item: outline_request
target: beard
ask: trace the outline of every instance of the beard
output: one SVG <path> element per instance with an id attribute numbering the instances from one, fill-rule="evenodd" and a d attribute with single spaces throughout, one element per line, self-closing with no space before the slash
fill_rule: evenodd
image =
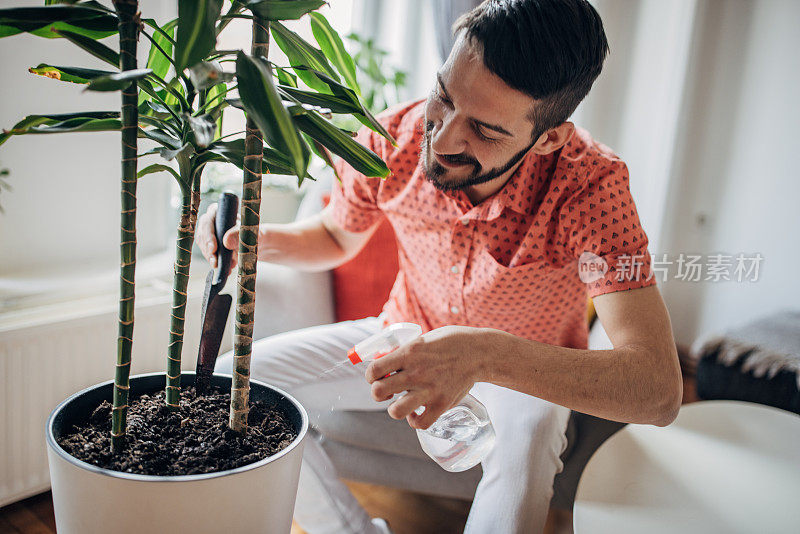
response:
<path id="1" fill-rule="evenodd" d="M 421 145 L 421 152 L 423 173 L 426 179 L 440 191 L 454 191 L 461 190 L 490 181 L 504 174 L 520 162 L 532 147 L 534 142 L 511 157 L 505 164 L 485 171 L 479 161 L 465 154 L 441 156 L 447 161 L 456 164 L 467 164 L 472 166 L 472 172 L 466 177 L 455 182 L 445 182 L 441 180 L 449 171 L 434 159 L 429 157 L 431 150 L 430 134 L 434 126 L 432 120 L 425 123 L 425 129 Z"/>

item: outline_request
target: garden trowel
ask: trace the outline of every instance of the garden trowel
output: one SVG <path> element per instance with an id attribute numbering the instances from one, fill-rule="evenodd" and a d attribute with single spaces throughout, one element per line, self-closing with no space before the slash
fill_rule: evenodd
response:
<path id="1" fill-rule="evenodd" d="M 202 327 L 196 371 L 195 387 L 198 394 L 202 394 L 208 387 L 212 376 L 228 317 L 232 301 L 231 295 L 219 293 L 225 285 L 231 265 L 232 251 L 226 248 L 222 243 L 223 237 L 227 231 L 235 225 L 238 211 L 238 198 L 235 194 L 228 192 L 223 192 L 219 200 L 215 223 L 215 233 L 217 244 L 217 268 L 208 273 L 202 307 L 201 318 Z"/>

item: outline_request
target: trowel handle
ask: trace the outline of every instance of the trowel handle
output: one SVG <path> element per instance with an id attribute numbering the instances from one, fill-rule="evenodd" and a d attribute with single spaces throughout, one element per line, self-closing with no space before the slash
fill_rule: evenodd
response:
<path id="1" fill-rule="evenodd" d="M 220 197 L 218 203 L 218 207 L 215 222 L 215 230 L 217 245 L 217 263 L 218 269 L 213 283 L 216 285 L 224 282 L 227 278 L 230 269 L 232 254 L 232 250 L 226 248 L 222 243 L 225 233 L 236 224 L 238 212 L 239 199 L 234 193 L 228 192 L 223 192 Z"/>

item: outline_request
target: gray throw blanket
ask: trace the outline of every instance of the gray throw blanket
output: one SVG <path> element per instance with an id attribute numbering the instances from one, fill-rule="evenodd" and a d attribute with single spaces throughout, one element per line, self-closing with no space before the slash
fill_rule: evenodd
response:
<path id="1" fill-rule="evenodd" d="M 763 403 L 800 413 L 800 312 L 788 311 L 772 315 L 721 334 L 711 335 L 699 339 L 691 348 L 691 357 L 697 365 L 698 394 L 701 398 L 734 399 Z"/>

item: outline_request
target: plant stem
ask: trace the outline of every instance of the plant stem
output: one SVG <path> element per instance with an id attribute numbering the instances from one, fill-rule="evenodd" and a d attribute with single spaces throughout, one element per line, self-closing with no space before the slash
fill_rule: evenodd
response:
<path id="1" fill-rule="evenodd" d="M 117 453 L 124 448 L 125 442 L 134 318 L 135 269 L 136 259 L 136 216 L 138 97 L 136 82 L 122 90 L 121 119 L 121 189 L 120 288 L 117 359 L 114 386 L 112 418 L 112 452 Z M 113 0 L 119 19 L 120 67 L 122 71 L 137 69 L 136 51 L 138 35 L 138 0 Z"/>
<path id="2" fill-rule="evenodd" d="M 176 255 L 174 267 L 173 290 L 173 298 L 167 359 L 166 394 L 165 404 L 172 410 L 176 411 L 180 409 L 181 369 L 182 351 L 185 326 L 187 295 L 191 261 L 191 255 L 200 196 L 199 188 L 200 176 L 199 171 L 191 187 L 193 170 L 188 156 L 181 154 L 178 158 L 181 180 L 182 198 L 181 213 L 176 244 Z"/>
<path id="3" fill-rule="evenodd" d="M 257 251 L 261 194 L 261 179 L 263 160 L 263 142 L 262 135 L 254 121 L 248 117 L 246 124 L 245 151 L 243 166 L 244 178 L 240 213 L 241 215 L 237 301 L 235 325 L 234 354 L 229 425 L 231 429 L 241 434 L 246 434 L 249 409 L 249 392 L 250 366 L 255 305 L 255 288 L 257 265 Z M 269 47 L 269 22 L 256 15 L 253 20 L 252 55 L 267 58 Z"/>

